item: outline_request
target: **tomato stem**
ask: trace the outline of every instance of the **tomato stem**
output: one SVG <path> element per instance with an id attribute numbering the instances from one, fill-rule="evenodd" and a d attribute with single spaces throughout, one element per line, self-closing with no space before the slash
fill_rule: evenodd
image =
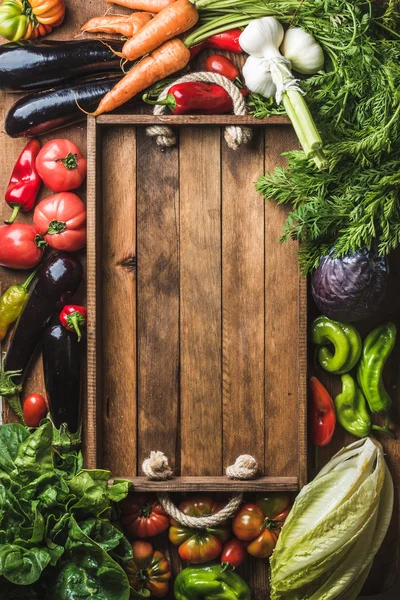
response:
<path id="1" fill-rule="evenodd" d="M 67 227 L 65 222 L 57 221 L 58 220 L 54 220 L 49 223 L 48 231 L 47 229 L 46 235 L 50 235 L 59 234 L 65 231 L 66 227 Z"/>
<path id="2" fill-rule="evenodd" d="M 63 163 L 67 170 L 73 170 L 77 168 L 78 164 L 78 154 L 74 154 L 70 152 L 69 152 L 65 158 L 59 158 L 55 160 L 56 163 L 61 162 Z"/>

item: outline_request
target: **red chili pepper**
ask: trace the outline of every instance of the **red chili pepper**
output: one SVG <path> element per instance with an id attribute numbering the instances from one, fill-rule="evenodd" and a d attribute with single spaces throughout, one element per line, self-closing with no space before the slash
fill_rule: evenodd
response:
<path id="1" fill-rule="evenodd" d="M 14 167 L 5 195 L 5 199 L 8 205 L 14 209 L 11 218 L 5 221 L 6 225 L 14 222 L 21 208 L 25 213 L 32 209 L 41 184 L 41 181 L 36 169 L 35 164 L 36 158 L 40 150 L 40 142 L 32 138 L 26 145 L 22 151 Z"/>
<path id="2" fill-rule="evenodd" d="M 174 85 L 168 90 L 168 94 L 165 100 L 149 100 L 147 94 L 144 93 L 143 100 L 149 104 L 166 105 L 175 115 L 200 113 L 214 115 L 228 113 L 233 110 L 233 103 L 232 99 L 226 90 L 220 86 L 198 82 L 187 82 Z"/>
<path id="3" fill-rule="evenodd" d="M 333 401 L 328 391 L 316 377 L 311 377 L 310 382 L 309 407 L 309 432 L 311 443 L 315 446 L 319 447 L 326 446 L 332 439 L 336 424 L 336 415 Z"/>
<path id="4" fill-rule="evenodd" d="M 224 76 L 233 81 L 239 77 L 239 72 L 235 65 L 226 57 L 218 54 L 213 54 L 207 58 L 205 65 L 206 71 L 211 72 L 217 73 Z"/>
<path id="5" fill-rule="evenodd" d="M 235 53 L 242 53 L 243 51 L 239 42 L 239 38 L 242 32 L 241 28 L 236 28 L 211 36 L 199 44 L 191 48 L 191 60 L 204 48 L 215 48 L 228 51 Z"/>
<path id="6" fill-rule="evenodd" d="M 80 328 L 86 326 L 87 320 L 87 310 L 85 307 L 77 305 L 66 305 L 62 310 L 60 314 L 60 320 L 62 324 L 69 331 L 76 331 L 78 338 L 78 343 L 81 339 L 81 332 Z"/>

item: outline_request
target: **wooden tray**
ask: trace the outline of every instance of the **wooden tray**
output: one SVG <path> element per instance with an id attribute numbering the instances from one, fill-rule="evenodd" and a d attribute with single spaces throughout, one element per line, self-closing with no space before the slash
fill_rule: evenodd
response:
<path id="1" fill-rule="evenodd" d="M 154 483 L 140 477 L 134 480 L 136 490 L 289 490 L 296 491 L 306 482 L 306 287 L 298 272 L 295 245 L 278 245 L 284 210 L 265 202 L 252 185 L 261 173 L 276 166 L 282 151 L 295 145 L 292 129 L 285 125 L 276 130 L 282 119 L 267 120 L 255 129 L 253 142 L 236 152 L 229 149 L 223 139 L 221 125 L 232 121 L 232 117 L 162 117 L 179 128 L 179 146 L 163 152 L 139 125 L 157 122 L 152 115 L 89 117 L 88 128 L 88 305 L 91 315 L 88 336 L 88 398 L 87 459 L 90 466 L 100 465 L 111 469 L 116 476 L 140 476 L 140 466 L 151 450 L 161 450 L 167 455 L 176 477 L 167 483 Z M 263 476 L 253 482 L 233 482 L 223 476 L 225 468 L 244 452 L 257 457 Z"/>

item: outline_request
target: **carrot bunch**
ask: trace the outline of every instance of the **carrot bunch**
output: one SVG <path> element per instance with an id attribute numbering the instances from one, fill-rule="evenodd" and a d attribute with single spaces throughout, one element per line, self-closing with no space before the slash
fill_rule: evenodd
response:
<path id="1" fill-rule="evenodd" d="M 184 68 L 190 60 L 190 52 L 183 42 L 176 37 L 193 27 L 198 22 L 198 13 L 194 5 L 188 0 L 108 0 L 106 1 L 138 11 L 129 16 L 110 16 L 98 17 L 90 20 L 82 27 L 82 31 L 109 33 L 118 33 L 129 37 L 122 49 L 121 56 L 127 60 L 132 61 L 142 59 L 135 65 L 130 70 L 101 101 L 94 115 L 96 116 L 112 110 L 123 104 L 140 92 L 175 72 Z"/>

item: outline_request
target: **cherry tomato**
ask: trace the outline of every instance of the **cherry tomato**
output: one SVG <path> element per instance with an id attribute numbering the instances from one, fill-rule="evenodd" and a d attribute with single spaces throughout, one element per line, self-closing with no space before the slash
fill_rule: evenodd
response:
<path id="1" fill-rule="evenodd" d="M 45 416 L 47 414 L 48 410 L 47 404 L 45 399 L 42 395 L 38 394 L 32 394 L 27 396 L 23 404 L 23 413 L 24 419 L 26 423 L 29 427 L 39 427 L 41 421 Z"/>
<path id="2" fill-rule="evenodd" d="M 146 538 L 155 536 L 165 531 L 169 526 L 169 519 L 166 512 L 158 502 L 150 502 L 145 498 L 133 498 L 129 497 L 121 502 L 121 523 L 129 534 L 139 538 Z"/>
<path id="3" fill-rule="evenodd" d="M 16 222 L 10 225 L 5 225 L 0 227 L 0 265 L 6 267 L 17 269 L 30 269 L 36 266 L 42 258 L 44 249 L 47 245 L 45 241 L 38 233 L 34 226 L 28 224 Z"/>
<path id="4" fill-rule="evenodd" d="M 233 538 L 224 544 L 220 559 L 222 563 L 227 563 L 237 568 L 244 562 L 246 555 L 246 549 L 242 542 L 235 538 Z"/>
<path id="5" fill-rule="evenodd" d="M 77 251 L 85 246 L 86 242 L 86 211 L 85 206 L 81 199 L 73 193 L 69 192 L 63 192 L 46 198 L 39 203 L 35 209 L 33 218 L 36 229 L 44 238 L 49 246 L 58 250 L 63 250 L 71 252 Z"/>
<path id="6" fill-rule="evenodd" d="M 226 57 L 218 54 L 215 54 L 208 57 L 205 64 L 206 71 L 211 72 L 217 73 L 226 77 L 232 81 L 239 77 L 239 72 L 235 65 Z"/>
<path id="7" fill-rule="evenodd" d="M 78 188 L 85 179 L 87 167 L 87 162 L 80 150 L 74 143 L 66 139 L 56 139 L 48 142 L 41 149 L 36 159 L 36 168 L 44 184 L 53 191 L 58 192 L 69 191 Z"/>

